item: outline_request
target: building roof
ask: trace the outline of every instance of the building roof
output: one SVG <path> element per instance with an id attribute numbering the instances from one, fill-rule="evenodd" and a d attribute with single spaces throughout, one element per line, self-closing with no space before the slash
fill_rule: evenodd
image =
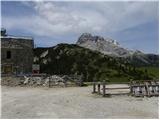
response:
<path id="1" fill-rule="evenodd" d="M 16 36 L 8 35 L 6 36 L 0 36 L 0 38 L 4 38 L 13 39 L 20 39 L 33 40 L 33 38 L 32 37 L 20 36 Z"/>

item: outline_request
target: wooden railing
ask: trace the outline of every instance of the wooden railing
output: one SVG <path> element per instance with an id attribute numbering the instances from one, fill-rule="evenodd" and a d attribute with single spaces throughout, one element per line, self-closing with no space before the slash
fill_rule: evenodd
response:
<path id="1" fill-rule="evenodd" d="M 121 90 L 128 89 L 128 92 L 122 93 L 121 92 L 114 94 L 115 95 L 119 95 L 126 94 L 131 95 L 137 97 L 142 97 L 146 96 L 148 97 L 155 96 L 159 96 L 159 82 L 154 80 L 144 80 L 142 81 L 130 81 L 132 82 L 128 83 L 128 86 L 126 87 L 113 87 L 111 88 L 107 87 L 108 83 L 109 82 L 93 82 L 93 92 L 91 93 L 97 93 L 103 96 L 104 97 L 108 95 L 113 95 L 113 94 L 112 93 L 108 93 L 109 90 L 119 90 L 117 89 Z"/>

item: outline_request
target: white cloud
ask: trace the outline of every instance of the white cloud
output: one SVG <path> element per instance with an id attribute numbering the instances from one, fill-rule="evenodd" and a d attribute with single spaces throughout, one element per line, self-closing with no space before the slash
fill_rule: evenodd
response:
<path id="1" fill-rule="evenodd" d="M 13 17 L 5 17 L 5 14 L 2 18 L 2 25 L 6 27 L 8 29 L 13 29 L 18 27 L 18 28 L 27 30 L 35 34 L 35 35 L 44 36 L 62 35 L 71 34 L 79 34 L 85 32 L 97 33 L 114 32 L 122 30 L 142 24 L 153 20 L 158 19 L 158 7 L 157 2 L 32 2 L 28 2 L 32 4 L 26 4 L 27 6 L 32 5 L 29 7 L 33 7 L 37 13 L 37 15 L 33 16 L 34 15 L 28 16 L 22 16 L 21 18 Z"/>

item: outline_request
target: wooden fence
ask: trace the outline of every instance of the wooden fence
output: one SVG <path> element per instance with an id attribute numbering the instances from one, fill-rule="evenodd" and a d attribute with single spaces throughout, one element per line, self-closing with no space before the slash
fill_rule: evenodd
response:
<path id="1" fill-rule="evenodd" d="M 155 80 L 145 80 L 143 81 L 130 81 L 132 82 L 128 83 L 128 86 L 126 87 L 117 87 L 111 88 L 107 87 L 108 83 L 106 82 L 94 82 L 93 85 L 93 92 L 91 93 L 98 93 L 98 94 L 103 96 L 104 97 L 110 95 L 122 95 L 126 94 L 127 95 L 131 95 L 137 97 L 142 97 L 146 96 L 148 97 L 155 96 L 159 96 L 159 82 Z M 107 93 L 110 91 L 108 90 L 125 90 L 127 91 L 128 89 L 128 92 L 124 92 L 114 93 L 115 94 L 111 93 Z"/>

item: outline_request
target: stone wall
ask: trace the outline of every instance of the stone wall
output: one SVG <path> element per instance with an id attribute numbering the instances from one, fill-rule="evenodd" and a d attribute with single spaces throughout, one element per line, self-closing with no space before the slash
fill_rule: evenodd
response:
<path id="1" fill-rule="evenodd" d="M 12 73 L 28 73 L 32 72 L 33 56 L 33 44 L 34 46 L 33 40 L 19 39 L 13 38 L 15 39 L 11 38 L 13 39 L 6 38 L 2 38 L 1 41 L 1 59 L 2 69 L 2 73 L 4 73 L 6 72 L 5 68 L 7 65 L 11 65 L 12 66 L 11 70 L 12 68 Z M 7 51 L 10 51 L 11 53 L 11 58 L 8 59 L 7 56 Z"/>
<path id="2" fill-rule="evenodd" d="M 4 86 L 35 86 L 33 87 L 40 86 L 52 87 L 57 86 L 63 87 L 76 86 L 82 86 L 83 83 L 80 83 L 79 78 L 80 80 L 79 76 L 74 77 L 65 75 L 61 76 L 57 75 L 54 75 L 50 76 L 37 77 L 29 76 L 31 77 L 21 76 L 22 77 L 10 76 L 2 77 L 1 81 L 1 85 Z"/>

